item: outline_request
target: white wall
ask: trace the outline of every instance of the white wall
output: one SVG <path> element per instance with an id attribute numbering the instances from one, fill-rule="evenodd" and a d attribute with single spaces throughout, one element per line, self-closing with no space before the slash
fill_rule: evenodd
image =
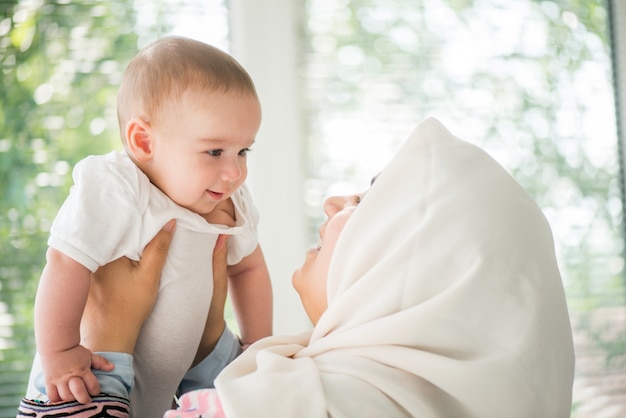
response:
<path id="1" fill-rule="evenodd" d="M 255 82 L 263 109 L 263 121 L 249 160 L 249 171 L 248 182 L 261 215 L 259 234 L 272 279 L 274 292 L 274 330 L 276 334 L 299 332 L 309 328 L 310 324 L 302 308 L 297 294 L 291 286 L 291 275 L 304 259 L 306 247 L 303 196 L 303 181 L 305 164 L 301 118 L 298 95 L 297 61 L 298 21 L 295 8 L 298 3 L 288 0 L 268 0 L 262 1 L 230 0 L 231 24 L 231 54 L 248 70 Z"/>

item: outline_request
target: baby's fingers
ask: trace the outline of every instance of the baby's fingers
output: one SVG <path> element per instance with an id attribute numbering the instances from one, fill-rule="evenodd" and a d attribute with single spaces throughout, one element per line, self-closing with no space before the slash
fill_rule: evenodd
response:
<path id="1" fill-rule="evenodd" d="M 86 404 L 91 402 L 91 398 L 88 392 L 84 382 L 80 377 L 74 376 L 69 379 L 68 383 L 69 391 L 71 392 L 68 399 L 66 397 L 62 396 L 64 400 L 68 400 L 74 399 L 82 404 Z M 99 384 L 98 386 L 98 392 L 99 390 Z"/>
<path id="2" fill-rule="evenodd" d="M 46 395 L 50 401 L 51 402 L 59 402 L 63 400 L 60 395 L 56 385 L 52 384 L 47 384 L 45 385 L 46 389 Z"/>
<path id="3" fill-rule="evenodd" d="M 108 372 L 113 370 L 114 368 L 114 363 L 113 363 L 104 357 L 97 354 L 92 354 L 91 363 L 91 368 L 94 369 L 98 370 L 107 371 Z"/>
<path id="4" fill-rule="evenodd" d="M 97 377 L 91 372 L 84 376 L 83 377 L 82 382 L 84 386 L 90 395 L 95 396 L 101 393 L 101 388 Z M 90 399 L 87 401 L 89 402 L 92 400 Z"/>

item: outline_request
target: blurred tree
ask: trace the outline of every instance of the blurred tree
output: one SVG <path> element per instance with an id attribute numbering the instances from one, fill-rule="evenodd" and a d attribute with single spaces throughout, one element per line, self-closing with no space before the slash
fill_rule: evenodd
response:
<path id="1" fill-rule="evenodd" d="M 135 18 L 132 0 L 101 1 L 95 0 L 77 2 L 30 0 L 3 0 L 0 4 L 0 188 L 0 335 L 0 417 L 15 416 L 15 407 L 24 393 L 34 350 L 32 308 L 38 279 L 45 260 L 46 241 L 50 224 L 67 193 L 71 180 L 71 169 L 78 160 L 89 154 L 102 153 L 120 145 L 115 110 L 115 97 L 122 70 L 137 50 L 137 37 L 134 32 Z"/>

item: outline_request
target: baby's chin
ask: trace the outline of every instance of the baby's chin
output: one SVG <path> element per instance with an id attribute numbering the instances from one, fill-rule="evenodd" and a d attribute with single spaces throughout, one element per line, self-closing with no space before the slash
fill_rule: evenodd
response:
<path id="1" fill-rule="evenodd" d="M 205 195 L 202 199 L 200 199 L 195 202 L 187 204 L 183 204 L 176 202 L 179 206 L 185 207 L 184 208 L 201 216 L 206 216 L 212 213 L 216 208 L 220 202 L 228 198 L 228 196 L 224 195 L 225 197 L 219 201 L 215 201 L 211 199 L 206 199 Z"/>

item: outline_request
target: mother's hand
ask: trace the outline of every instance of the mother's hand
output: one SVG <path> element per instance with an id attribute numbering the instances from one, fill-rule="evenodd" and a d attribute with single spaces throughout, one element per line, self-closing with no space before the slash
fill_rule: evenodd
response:
<path id="1" fill-rule="evenodd" d="M 217 240 L 213 254 L 213 293 L 207 320 L 201 341 L 191 368 L 197 364 L 210 354 L 220 338 L 226 326 L 224 318 L 224 312 L 228 288 L 227 259 L 227 244 L 229 237 L 228 235 L 220 235 Z"/>
<path id="2" fill-rule="evenodd" d="M 141 260 L 136 262 L 123 257 L 99 268 L 92 276 L 90 292 L 81 323 L 81 331 L 82 345 L 93 351 L 104 351 L 133 353 L 140 329 L 152 310 L 157 297 L 161 273 L 166 260 L 175 227 L 175 221 L 171 220 L 165 225 L 146 247 Z"/>

